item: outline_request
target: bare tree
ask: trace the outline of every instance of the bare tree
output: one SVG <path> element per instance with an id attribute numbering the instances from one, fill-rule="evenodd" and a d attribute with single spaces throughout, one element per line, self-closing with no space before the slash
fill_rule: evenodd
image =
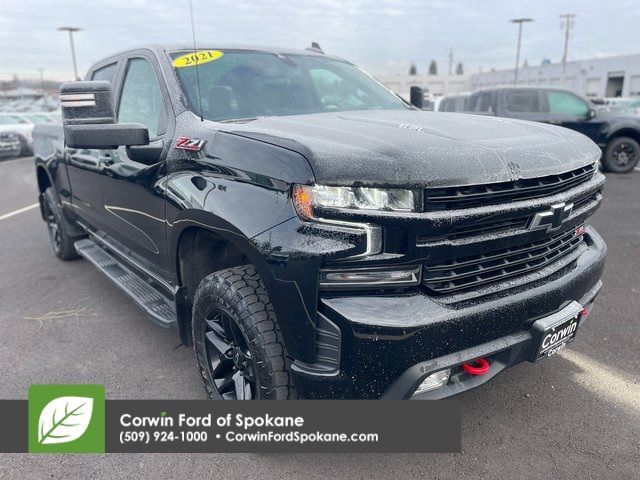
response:
<path id="1" fill-rule="evenodd" d="M 463 75 L 464 73 L 464 68 L 462 63 L 460 61 L 457 65 L 456 69 L 455 71 L 456 75 Z"/>
<path id="2" fill-rule="evenodd" d="M 437 75 L 438 73 L 437 64 L 435 60 L 431 60 L 431 61 L 429 65 L 428 74 L 431 75 Z"/>

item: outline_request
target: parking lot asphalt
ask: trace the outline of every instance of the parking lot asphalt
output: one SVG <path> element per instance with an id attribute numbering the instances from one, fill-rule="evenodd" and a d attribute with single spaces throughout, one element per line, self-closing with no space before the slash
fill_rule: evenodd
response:
<path id="1" fill-rule="evenodd" d="M 0 479 L 133 478 L 223 478 L 227 479 L 338 478 L 426 478 L 449 479 L 474 478 L 639 478 L 640 472 L 640 211 L 640 172 L 624 175 L 608 175 L 603 208 L 591 219 L 610 247 L 603 288 L 592 313 L 569 349 L 537 365 L 522 364 L 501 374 L 491 382 L 458 397 L 463 407 L 463 453 L 456 454 L 148 454 L 59 455 L 0 454 Z M 191 349 L 180 347 L 176 332 L 156 327 L 130 300 L 86 261 L 62 262 L 55 258 L 49 245 L 46 229 L 37 208 L 27 208 L 36 202 L 36 185 L 32 158 L 0 161 L 0 364 L 2 368 L 0 399 L 25 399 L 30 383 L 103 383 L 110 399 L 205 399 Z"/>

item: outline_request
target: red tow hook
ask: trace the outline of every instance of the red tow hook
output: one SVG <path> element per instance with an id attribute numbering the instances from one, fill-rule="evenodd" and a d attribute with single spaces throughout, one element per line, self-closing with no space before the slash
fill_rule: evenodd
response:
<path id="1" fill-rule="evenodd" d="M 470 362 L 462 363 L 461 367 L 465 372 L 471 375 L 480 376 L 485 374 L 489 371 L 490 365 L 488 361 L 484 358 L 479 358 Z"/>

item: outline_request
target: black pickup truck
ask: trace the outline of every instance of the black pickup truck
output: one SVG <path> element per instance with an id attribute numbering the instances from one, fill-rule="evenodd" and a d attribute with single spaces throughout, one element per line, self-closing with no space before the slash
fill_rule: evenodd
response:
<path id="1" fill-rule="evenodd" d="M 448 112 L 462 112 L 520 119 L 541 122 L 566 127 L 584 134 L 596 143 L 602 150 L 602 166 L 607 171 L 615 173 L 627 173 L 633 171 L 640 159 L 640 116 L 608 111 L 604 109 L 594 109 L 588 101 L 568 89 L 553 87 L 504 86 L 492 89 L 483 89 L 468 95 L 454 95 L 443 98 L 439 105 L 439 111 Z"/>
<path id="2" fill-rule="evenodd" d="M 359 398 L 444 398 L 484 383 L 503 370 L 522 361 L 536 362 L 564 348 L 582 327 L 598 292 L 607 247 L 587 221 L 601 203 L 604 177 L 596 167 L 601 150 L 585 136 L 561 127 L 481 116 L 423 112 L 405 102 L 349 62 L 317 52 L 215 46 L 195 52 L 188 47 L 151 47 L 118 53 L 92 66 L 86 80 L 62 85 L 63 127 L 38 126 L 35 133 L 35 156 L 41 207 L 55 253 L 64 261 L 80 255 L 100 269 L 162 326 L 177 328 L 182 343 L 194 346 L 198 368 L 208 395 L 214 399 Z"/>

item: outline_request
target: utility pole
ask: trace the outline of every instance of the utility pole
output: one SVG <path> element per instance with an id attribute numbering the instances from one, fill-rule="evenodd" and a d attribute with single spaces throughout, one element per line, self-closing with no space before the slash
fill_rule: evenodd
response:
<path id="1" fill-rule="evenodd" d="M 448 59 L 449 63 L 448 74 L 450 77 L 452 74 L 453 56 L 453 51 L 452 47 L 449 48 Z"/>
<path id="2" fill-rule="evenodd" d="M 69 35 L 69 39 L 70 43 L 72 59 L 74 71 L 74 80 L 80 80 L 78 73 L 76 57 L 74 44 L 73 37 L 73 33 L 81 30 L 80 28 L 72 27 L 60 27 L 56 30 L 61 31 L 67 31 Z"/>
<path id="3" fill-rule="evenodd" d="M 510 20 L 513 24 L 514 23 L 518 24 L 518 36 L 517 43 L 516 60 L 515 67 L 514 84 L 517 84 L 518 80 L 518 73 L 520 57 L 523 23 L 533 22 L 533 19 L 529 18 L 518 18 Z"/>
<path id="4" fill-rule="evenodd" d="M 564 84 L 566 76 L 566 68 L 568 57 L 568 45 L 569 41 L 570 33 L 573 28 L 574 24 L 575 14 L 566 14 L 558 16 L 563 20 L 564 25 L 560 27 L 565 29 L 564 51 L 562 59 L 562 84 Z"/>

